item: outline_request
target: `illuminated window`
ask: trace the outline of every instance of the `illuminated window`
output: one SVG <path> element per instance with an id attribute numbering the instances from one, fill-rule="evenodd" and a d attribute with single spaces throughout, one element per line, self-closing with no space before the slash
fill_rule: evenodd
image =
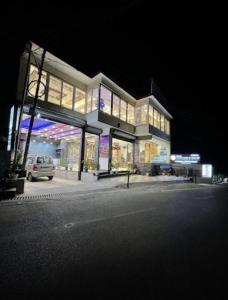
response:
<path id="1" fill-rule="evenodd" d="M 133 144 L 129 142 L 113 138 L 112 141 L 112 163 L 113 167 L 119 170 L 119 171 L 124 170 L 128 170 L 128 168 L 132 165 L 133 161 Z"/>
<path id="2" fill-rule="evenodd" d="M 92 91 L 90 90 L 87 95 L 87 113 L 90 112 L 91 112 L 92 98 Z"/>
<path id="3" fill-rule="evenodd" d="M 97 108 L 98 110 L 99 96 L 99 90 L 100 89 L 97 88 L 93 89 L 92 94 L 92 111 L 96 110 Z"/>
<path id="4" fill-rule="evenodd" d="M 157 116 L 157 118 L 158 122 L 157 120 L 158 127 L 156 128 L 160 129 L 160 123 L 161 115 L 158 111 Z"/>
<path id="5" fill-rule="evenodd" d="M 62 99 L 62 106 L 68 108 L 68 109 L 72 109 L 73 95 L 73 86 L 70 85 L 64 82 L 63 82 Z"/>
<path id="6" fill-rule="evenodd" d="M 146 124 L 148 123 L 148 106 L 149 105 L 145 104 L 144 105 L 136 107 L 136 119 L 137 125 Z"/>
<path id="7" fill-rule="evenodd" d="M 100 95 L 100 110 L 108 114 L 111 114 L 111 94 L 112 94 L 110 90 L 109 90 L 103 86 L 101 86 Z"/>
<path id="8" fill-rule="evenodd" d="M 132 105 L 128 103 L 127 112 L 127 122 L 133 124 L 135 124 L 135 110 L 133 105 L 132 107 Z"/>
<path id="9" fill-rule="evenodd" d="M 170 124 L 169 120 L 165 119 L 165 133 L 169 135 L 170 135 Z"/>
<path id="10" fill-rule="evenodd" d="M 153 122 L 154 126 L 154 127 L 158 128 L 158 113 L 156 109 L 154 109 L 154 113 L 153 118 L 154 116 L 153 120 L 154 118 L 154 124 Z"/>
<path id="11" fill-rule="evenodd" d="M 119 118 L 120 106 L 120 99 L 117 95 L 113 94 L 113 108 L 112 115 L 118 118 Z"/>
<path id="12" fill-rule="evenodd" d="M 120 119 L 124 121 L 126 121 L 127 115 L 126 116 L 127 112 L 127 103 L 123 100 L 121 99 L 120 114 Z"/>
<path id="13" fill-rule="evenodd" d="M 151 163 L 156 162 L 165 163 L 169 163 L 170 151 L 170 144 L 167 142 L 159 140 L 159 139 L 154 138 L 151 140 L 143 140 L 139 142 L 139 162 L 142 163 Z"/>
<path id="14" fill-rule="evenodd" d="M 38 67 L 37 69 L 34 65 L 30 65 L 29 86 L 28 84 L 28 95 L 34 97 L 35 97 L 37 85 L 38 77 Z M 44 71 L 42 71 L 41 81 L 38 95 L 40 100 L 44 100 L 45 98 L 45 92 L 47 77 L 47 73 Z"/>
<path id="15" fill-rule="evenodd" d="M 81 113 L 85 113 L 86 94 L 85 92 L 77 88 L 76 87 L 75 96 L 74 110 Z"/>
<path id="16" fill-rule="evenodd" d="M 52 76 L 50 76 L 49 81 L 48 99 L 48 101 L 55 104 L 60 105 L 61 95 L 61 87 L 62 83 L 61 80 L 58 79 Z"/>
<path id="17" fill-rule="evenodd" d="M 150 104 L 149 107 L 149 124 L 153 125 L 153 108 Z"/>
<path id="18" fill-rule="evenodd" d="M 165 122 L 164 119 L 165 121 L 164 115 L 161 115 L 161 130 L 164 131 L 165 131 Z"/>

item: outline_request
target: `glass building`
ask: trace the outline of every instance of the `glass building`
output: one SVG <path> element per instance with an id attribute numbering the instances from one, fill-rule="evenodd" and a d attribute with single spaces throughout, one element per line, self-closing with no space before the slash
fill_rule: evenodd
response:
<path id="1" fill-rule="evenodd" d="M 80 174 L 86 166 L 89 172 L 97 170 L 109 171 L 113 168 L 120 170 L 126 170 L 136 166 L 140 169 L 150 167 L 152 163 L 170 163 L 170 121 L 172 117 L 169 113 L 159 102 L 153 94 L 141 99 L 136 99 L 101 72 L 92 78 L 82 73 L 50 53 L 46 53 L 39 91 L 36 113 L 29 150 L 29 154 L 35 154 L 39 153 L 48 154 L 52 156 L 56 166 L 56 172 L 60 177 L 80 179 Z M 19 148 L 24 152 L 26 136 L 31 115 L 31 108 L 33 104 L 36 91 L 38 76 L 38 68 L 43 49 L 33 43 L 31 58 L 28 62 L 28 53 L 24 53 L 21 58 L 18 88 L 18 109 L 22 109 L 21 102 L 26 74 L 25 69 L 29 64 L 28 85 L 27 92 L 23 109 L 23 115 L 20 127 L 20 139 Z"/>

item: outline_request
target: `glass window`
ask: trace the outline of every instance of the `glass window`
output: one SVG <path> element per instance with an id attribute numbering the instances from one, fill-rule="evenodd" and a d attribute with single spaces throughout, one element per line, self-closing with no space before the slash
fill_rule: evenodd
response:
<path id="1" fill-rule="evenodd" d="M 129 142 L 113 138 L 112 141 L 112 164 L 113 168 L 115 168 L 121 171 L 122 170 L 126 170 L 132 165 L 133 161 L 133 144 Z"/>
<path id="2" fill-rule="evenodd" d="M 135 109 L 133 105 L 132 107 L 132 105 L 128 103 L 127 114 L 127 119 L 128 123 L 135 124 Z"/>
<path id="3" fill-rule="evenodd" d="M 35 97 L 37 85 L 38 77 L 38 68 L 33 65 L 30 65 L 30 73 L 29 78 L 28 95 L 34 97 Z M 45 92 L 47 77 L 47 73 L 44 71 L 42 71 L 41 81 L 38 95 L 40 100 L 44 100 L 45 98 Z"/>
<path id="4" fill-rule="evenodd" d="M 112 95 L 111 91 L 106 88 L 105 87 L 101 85 L 100 98 L 100 110 L 101 110 L 106 113 L 111 114 L 111 95 Z"/>
<path id="5" fill-rule="evenodd" d="M 87 113 L 91 112 L 92 98 L 92 91 L 90 90 L 87 95 Z"/>
<path id="6" fill-rule="evenodd" d="M 153 125 L 153 108 L 150 104 L 149 107 L 149 124 Z"/>
<path id="7" fill-rule="evenodd" d="M 158 129 L 160 129 L 160 119 L 161 115 L 158 111 L 157 116 L 158 123 L 157 121 L 158 125 Z"/>
<path id="8" fill-rule="evenodd" d="M 70 85 L 64 82 L 63 82 L 62 99 L 62 106 L 68 108 L 68 109 L 72 109 L 73 93 L 73 86 Z"/>
<path id="9" fill-rule="evenodd" d="M 170 133 L 170 124 L 169 120 L 165 119 L 165 133 L 169 135 Z"/>
<path id="10" fill-rule="evenodd" d="M 170 151 L 170 144 L 167 142 L 159 140 L 155 138 L 151 139 L 153 140 L 148 140 L 140 141 L 139 144 L 139 162 L 142 163 L 151 163 L 156 162 L 165 163 L 169 163 Z"/>
<path id="11" fill-rule="evenodd" d="M 99 96 L 99 90 L 100 89 L 97 88 L 93 89 L 92 94 L 92 111 L 96 110 L 98 108 L 98 104 L 99 100 L 98 102 Z"/>
<path id="12" fill-rule="evenodd" d="M 124 121 L 126 121 L 127 115 L 127 103 L 123 100 L 121 99 L 120 114 L 120 119 Z"/>
<path id="13" fill-rule="evenodd" d="M 158 113 L 156 109 L 154 109 L 154 127 L 158 128 Z"/>
<path id="14" fill-rule="evenodd" d="M 143 104 L 145 105 L 141 106 L 141 124 L 147 124 L 148 122 L 148 106 L 147 104 Z"/>
<path id="15" fill-rule="evenodd" d="M 99 136 L 93 134 L 87 133 L 85 133 L 85 151 L 84 156 L 85 160 L 84 167 L 87 167 L 90 172 L 90 170 L 92 171 L 97 169 L 98 159 L 98 154 L 99 140 Z"/>
<path id="16" fill-rule="evenodd" d="M 113 110 L 112 112 L 113 116 L 117 117 L 118 118 L 119 118 L 120 104 L 120 99 L 117 95 L 113 94 Z"/>
<path id="17" fill-rule="evenodd" d="M 61 80 L 58 79 L 50 75 L 49 82 L 48 99 L 48 101 L 55 104 L 60 105 L 61 95 L 61 87 L 62 83 Z"/>
<path id="18" fill-rule="evenodd" d="M 77 88 L 75 90 L 75 97 L 74 110 L 76 111 L 84 114 L 85 112 L 86 95 L 87 94 L 83 91 Z"/>
<path id="19" fill-rule="evenodd" d="M 161 115 L 161 130 L 164 131 L 165 131 L 165 126 L 164 119 L 164 115 Z"/>

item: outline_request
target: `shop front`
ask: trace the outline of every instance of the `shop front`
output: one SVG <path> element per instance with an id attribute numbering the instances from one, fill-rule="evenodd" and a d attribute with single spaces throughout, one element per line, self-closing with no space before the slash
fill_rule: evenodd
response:
<path id="1" fill-rule="evenodd" d="M 60 123 L 50 119 L 46 119 L 39 117 L 35 117 L 31 135 L 30 145 L 29 146 L 28 157 L 33 156 L 46 156 L 51 157 L 55 167 L 55 177 L 78 180 L 81 166 L 81 153 L 83 130 L 82 128 L 77 127 L 67 124 Z M 88 171 L 97 170 L 99 136 L 91 133 L 85 132 L 84 157 L 84 167 L 87 166 Z M 22 159 L 24 153 L 28 130 L 31 117 L 27 114 L 23 114 L 20 131 L 19 155 Z"/>
<path id="2" fill-rule="evenodd" d="M 111 163 L 112 168 L 116 169 L 120 171 L 125 170 L 132 169 L 133 165 L 133 143 L 122 140 L 115 138 L 113 138 L 112 141 L 112 165 Z"/>

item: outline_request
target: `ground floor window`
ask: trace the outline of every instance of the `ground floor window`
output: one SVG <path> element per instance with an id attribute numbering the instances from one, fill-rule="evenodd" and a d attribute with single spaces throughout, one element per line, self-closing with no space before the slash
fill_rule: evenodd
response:
<path id="1" fill-rule="evenodd" d="M 60 171 L 79 171 L 80 167 L 80 153 L 81 145 L 82 129 L 80 128 L 42 118 L 35 117 L 33 126 L 32 130 L 31 139 L 29 147 L 29 151 L 28 155 L 44 155 L 52 158 L 56 169 L 56 174 L 60 174 Z M 21 123 L 19 151 L 23 154 L 25 147 L 26 140 L 31 116 L 24 114 L 23 119 Z"/>
<path id="2" fill-rule="evenodd" d="M 118 169 L 119 170 L 126 170 L 130 167 L 129 166 L 133 164 L 133 144 L 129 142 L 113 138 L 112 141 L 112 165 L 113 167 Z"/>
<path id="3" fill-rule="evenodd" d="M 94 134 L 86 133 L 85 136 L 85 153 L 84 168 L 88 170 L 89 171 L 93 171 L 97 169 L 98 159 L 98 154 L 99 140 L 99 136 Z"/>
<path id="4" fill-rule="evenodd" d="M 154 138 L 151 140 L 145 140 L 139 141 L 139 163 L 150 163 L 154 162 L 169 163 L 170 157 L 170 144 L 167 142 L 163 141 L 159 139 Z"/>

